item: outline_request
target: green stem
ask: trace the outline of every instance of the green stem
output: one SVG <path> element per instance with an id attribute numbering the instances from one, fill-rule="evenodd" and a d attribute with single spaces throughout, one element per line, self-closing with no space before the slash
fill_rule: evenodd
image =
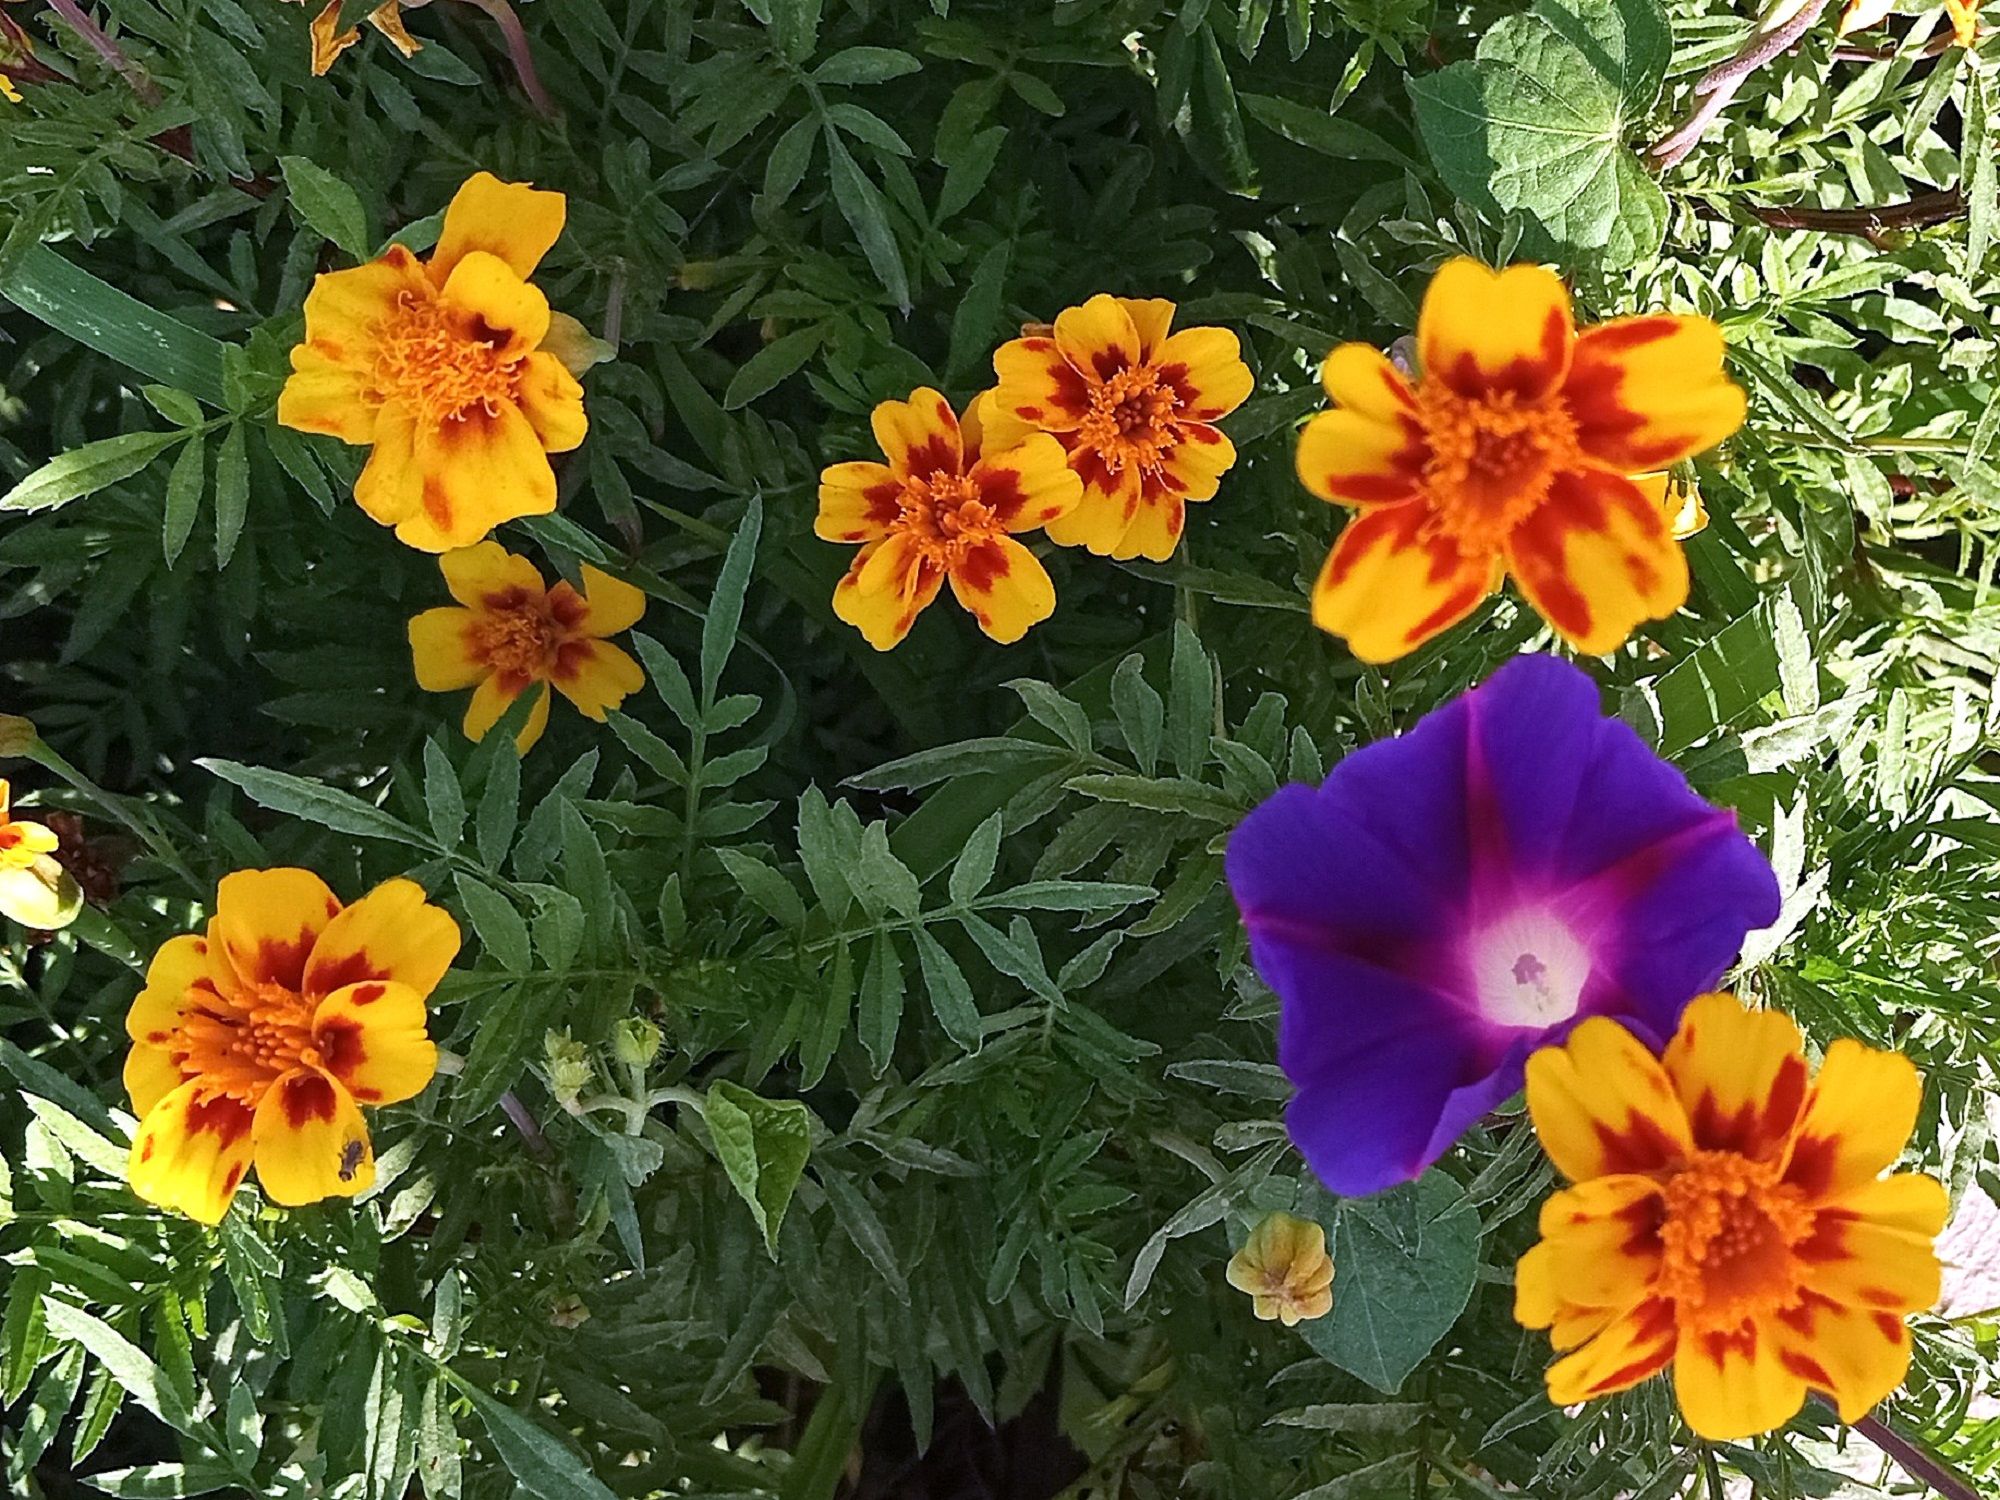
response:
<path id="1" fill-rule="evenodd" d="M 1701 1460 L 1708 1500 L 1727 1500 L 1726 1493 L 1715 1449 L 1712 1445 L 1704 1444 L 1701 1449 Z"/>

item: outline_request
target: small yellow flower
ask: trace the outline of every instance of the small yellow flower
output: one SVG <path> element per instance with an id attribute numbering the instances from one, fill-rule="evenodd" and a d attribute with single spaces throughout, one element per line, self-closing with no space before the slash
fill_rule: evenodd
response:
<path id="1" fill-rule="evenodd" d="M 1266 1215 L 1253 1229 L 1243 1247 L 1229 1261 L 1226 1274 L 1230 1285 L 1251 1296 L 1256 1317 L 1264 1321 L 1279 1320 L 1287 1327 L 1324 1316 L 1332 1307 L 1333 1264 L 1327 1252 L 1324 1228 L 1281 1211 Z"/>
<path id="2" fill-rule="evenodd" d="M 344 32 L 337 30 L 342 0 L 329 0 L 311 24 L 311 70 L 316 77 L 325 75 L 340 55 L 360 40 L 359 29 L 351 27 Z M 368 15 L 370 25 L 394 44 L 404 57 L 412 56 L 421 49 L 421 44 L 406 31 L 401 18 L 401 9 L 406 4 L 422 4 L 425 0 L 387 0 Z"/>
<path id="3" fill-rule="evenodd" d="M 132 1044 L 123 1078 L 141 1124 L 131 1149 L 127 1178 L 138 1197 L 210 1224 L 219 1223 L 253 1163 L 267 1197 L 288 1207 L 358 1194 L 375 1182 L 375 1153 L 360 1107 L 400 1102 L 421 1093 L 436 1071 L 437 1050 L 427 1035 L 426 1000 L 459 953 L 460 929 L 413 881 L 390 879 L 348 907 L 310 870 L 284 868 L 238 872 L 223 878 L 206 932 L 172 937 L 156 953 L 126 1021 Z"/>
<path id="4" fill-rule="evenodd" d="M 47 931 L 60 929 L 72 922 L 83 904 L 81 891 L 63 866 L 52 856 L 59 843 L 56 833 L 39 822 L 13 820 L 11 812 L 11 789 L 8 781 L 0 778 L 0 913 L 32 929 Z"/>
<path id="5" fill-rule="evenodd" d="M 582 388 L 549 340 L 568 346 L 543 294 L 526 280 L 563 230 L 564 196 L 502 181 L 481 171 L 461 187 L 447 210 L 438 247 L 425 263 L 400 244 L 367 265 L 320 275 L 305 302 L 306 338 L 291 353 L 292 370 L 278 401 L 277 419 L 286 426 L 373 448 L 354 490 L 357 504 L 411 547 L 438 553 L 477 542 L 504 520 L 554 510 L 557 486 L 548 454 L 577 448 L 587 431 Z"/>
<path id="6" fill-rule="evenodd" d="M 10 78 L 4 73 L 0 73 L 0 96 L 12 103 L 22 103 L 22 96 L 14 87 Z"/>
<path id="7" fill-rule="evenodd" d="M 879 651 L 897 646 L 949 578 L 955 596 L 992 640 L 1009 645 L 1054 611 L 1054 585 L 1038 558 L 1014 537 L 1052 523 L 1076 507 L 1083 491 L 1055 437 L 1021 429 L 1000 440 L 988 427 L 993 415 L 990 396 L 975 398 L 961 422 L 941 393 L 926 387 L 875 407 L 872 430 L 887 460 L 831 464 L 821 474 L 815 532 L 822 540 L 862 544 L 834 593 L 833 611 Z"/>
<path id="8" fill-rule="evenodd" d="M 1895 0 L 1846 0 L 1837 25 L 1837 35 L 1841 37 L 1879 25 L 1893 11 L 1905 12 L 1921 10 L 1923 6 L 1902 4 Z M 1981 34 L 1978 0 L 1944 0 L 1944 9 L 1953 31 L 1955 45 L 1969 49 L 1975 47 Z"/>
<path id="9" fill-rule="evenodd" d="M 450 692 L 477 684 L 462 725 L 469 739 L 480 740 L 522 692 L 534 686 L 538 699 L 516 741 L 524 754 L 547 727 L 551 684 L 589 718 L 600 722 L 645 680 L 637 661 L 605 638 L 635 626 L 645 609 L 641 590 L 587 565 L 582 570 L 585 589 L 580 595 L 566 580 L 549 589 L 532 563 L 491 541 L 445 554 L 439 561 L 450 593 L 460 604 L 426 611 L 411 620 L 408 629 L 418 684 L 427 691 Z"/>
<path id="10" fill-rule="evenodd" d="M 1047 527 L 1052 540 L 1116 558 L 1170 559 L 1184 528 L 1186 502 L 1211 500 L 1237 455 L 1231 442 L 1213 423 L 1238 407 L 1255 387 L 1235 333 L 1210 326 L 1169 332 L 1176 306 L 1165 299 L 1132 299 L 1100 294 L 1058 316 L 1053 327 L 1004 344 L 994 355 L 993 441 L 1011 444 L 1027 431 L 1050 432 L 1061 442 L 1085 489 L 1082 504 Z"/>

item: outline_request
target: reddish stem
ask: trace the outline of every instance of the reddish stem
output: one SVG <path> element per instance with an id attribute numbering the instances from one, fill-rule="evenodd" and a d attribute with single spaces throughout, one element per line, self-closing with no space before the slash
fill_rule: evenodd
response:
<path id="1" fill-rule="evenodd" d="M 80 7 L 75 0 L 48 0 L 51 9 L 64 19 L 104 61 L 122 76 L 137 95 L 149 105 L 159 103 L 159 91 L 140 67 Z"/>
<path id="2" fill-rule="evenodd" d="M 502 31 L 509 56 L 523 90 L 538 113 L 546 119 L 556 119 L 559 113 L 540 80 L 534 63 L 531 46 L 519 19 L 508 0 L 464 0 L 487 14 Z"/>

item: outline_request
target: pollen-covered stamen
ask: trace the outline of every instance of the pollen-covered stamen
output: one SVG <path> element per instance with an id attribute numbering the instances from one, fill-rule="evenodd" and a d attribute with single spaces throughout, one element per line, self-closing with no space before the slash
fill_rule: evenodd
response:
<path id="1" fill-rule="evenodd" d="M 520 370 L 520 355 L 503 356 L 504 335 L 494 330 L 458 326 L 434 297 L 408 289 L 397 295 L 397 311 L 380 333 L 373 375 L 379 397 L 413 406 L 428 424 L 460 416 L 476 405 L 494 411 L 499 403 L 516 399 Z"/>
<path id="2" fill-rule="evenodd" d="M 1089 409 L 1077 430 L 1078 445 L 1095 450 L 1108 470 L 1116 474 L 1131 466 L 1142 471 L 1159 469 L 1165 453 L 1175 445 L 1174 419 L 1180 405 L 1179 395 L 1171 386 L 1163 384 L 1150 366 L 1125 367 L 1089 390 Z"/>
<path id="3" fill-rule="evenodd" d="M 965 476 L 939 472 L 905 482 L 899 497 L 900 515 L 892 528 L 916 539 L 927 557 L 948 570 L 959 563 L 971 545 L 988 541 L 1004 530 L 973 480 Z"/>
<path id="4" fill-rule="evenodd" d="M 1792 1249 L 1812 1235 L 1815 1215 L 1798 1190 L 1779 1181 L 1779 1163 L 1755 1161 L 1734 1152 L 1698 1152 L 1665 1183 L 1666 1212 L 1659 1233 L 1663 1249 L 1658 1292 L 1675 1300 L 1681 1326 L 1719 1331 L 1737 1327 L 1745 1318 L 1769 1314 L 1796 1302 L 1801 1273 Z"/>
<path id="5" fill-rule="evenodd" d="M 230 1096 L 253 1108 L 276 1079 L 300 1066 L 320 1065 L 311 1030 L 312 1005 L 303 996 L 275 984 L 258 984 L 229 995 L 204 986 L 190 995 L 189 1008 L 167 1047 L 177 1057 L 184 1072 L 201 1078 L 213 1093 Z"/>
<path id="6" fill-rule="evenodd" d="M 1434 526 L 1457 542 L 1462 551 L 1480 553 L 1496 551 L 1514 527 L 1547 499 L 1555 475 L 1580 461 L 1574 420 L 1560 398 L 1523 402 L 1511 391 L 1473 398 L 1461 396 L 1440 381 L 1425 381 L 1415 392 L 1429 454 L 1422 476 Z"/>
<path id="7" fill-rule="evenodd" d="M 485 614 L 477 624 L 476 656 L 502 676 L 522 678 L 545 677 L 562 639 L 562 633 L 540 603 L 531 602 Z"/>

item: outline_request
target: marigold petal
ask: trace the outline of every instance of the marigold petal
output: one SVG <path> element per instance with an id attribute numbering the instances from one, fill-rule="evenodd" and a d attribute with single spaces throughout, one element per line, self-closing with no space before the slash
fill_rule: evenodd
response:
<path id="1" fill-rule="evenodd" d="M 292 371 L 280 392 L 276 415 L 280 424 L 291 429 L 330 436 L 355 446 L 373 442 L 380 405 L 368 399 L 369 382 L 364 371 L 334 360 L 310 344 L 300 344 L 291 353 Z"/>
<path id="2" fill-rule="evenodd" d="M 826 467 L 821 474 L 818 495 L 819 505 L 814 524 L 815 535 L 826 541 L 848 543 L 872 541 L 887 535 L 890 526 L 901 514 L 902 483 L 886 465 L 872 462 L 845 462 Z"/>
<path id="3" fill-rule="evenodd" d="M 522 728 L 516 736 L 516 751 L 523 756 L 537 743 L 547 726 L 552 696 L 545 681 L 538 680 L 507 687 L 498 673 L 486 678 L 477 685 L 469 702 L 462 724 L 463 731 L 470 740 L 479 741 L 504 715 L 524 687 L 535 694 L 535 701 Z"/>
<path id="4" fill-rule="evenodd" d="M 550 309 L 545 295 L 494 254 L 476 250 L 464 255 L 451 271 L 438 296 L 456 333 L 463 338 L 490 346 L 502 360 L 520 359 L 539 347 L 550 327 Z"/>
<path id="5" fill-rule="evenodd" d="M 1545 1375 L 1549 1400 L 1557 1406 L 1570 1406 L 1627 1389 L 1665 1368 L 1675 1355 L 1676 1330 L 1673 1304 L 1663 1299 L 1647 1299 L 1607 1323 L 1587 1343 L 1553 1363 Z"/>
<path id="6" fill-rule="evenodd" d="M 1578 444 L 1592 459 L 1624 474 L 1665 468 L 1714 446 L 1740 428 L 1746 412 L 1746 395 L 1723 373 L 1724 339 L 1718 325 L 1703 316 L 1656 315 L 1618 319 L 1588 329 L 1579 336 L 1562 396 L 1576 422 Z"/>
<path id="7" fill-rule="evenodd" d="M 1504 545 L 1506 564 L 1530 602 L 1565 641 L 1584 654 L 1605 655 L 1622 646 L 1638 623 L 1670 616 L 1685 603 L 1690 581 L 1684 552 L 1672 536 L 1666 518 L 1629 479 L 1600 469 L 1558 473 L 1546 501 L 1517 526 Z"/>
<path id="8" fill-rule="evenodd" d="M 381 525 L 396 525 L 414 514 L 423 498 L 423 475 L 416 462 L 417 416 L 411 409 L 399 402 L 390 402 L 379 408 L 373 432 L 373 449 L 355 485 L 354 497 L 365 513 Z"/>
<path id="9" fill-rule="evenodd" d="M 444 285 L 463 258 L 480 250 L 501 259 L 522 279 L 529 277 L 563 231 L 567 204 L 561 192 L 537 190 L 526 184 L 507 183 L 482 170 L 464 182 L 447 208 L 438 245 L 429 262 L 429 275 L 436 284 Z"/>
<path id="10" fill-rule="evenodd" d="M 1894 0 L 1847 0 L 1837 26 L 1837 36 L 1844 37 L 1856 31 L 1870 29 L 1886 19 L 1894 7 Z"/>
<path id="11" fill-rule="evenodd" d="M 1657 1182 L 1641 1175 L 1615 1175 L 1591 1179 L 1552 1195 L 1541 1208 L 1541 1239 L 1517 1264 L 1514 1319 L 1526 1328 L 1549 1328 L 1581 1309 L 1603 1309 L 1617 1315 L 1643 1301 L 1659 1271 L 1662 1249 L 1657 1230 L 1664 1215 L 1664 1200 Z M 1558 1341 L 1556 1348 L 1574 1347 Z"/>
<path id="12" fill-rule="evenodd" d="M 1775 1323 L 1747 1322 L 1733 1332 L 1690 1331 L 1680 1339 L 1674 1361 L 1676 1395 L 1686 1421 L 1698 1436 L 1711 1441 L 1738 1441 L 1776 1430 L 1797 1414 L 1804 1402 L 1807 1382 L 1785 1365 Z"/>
<path id="13" fill-rule="evenodd" d="M 871 417 L 871 427 L 893 473 L 900 479 L 921 478 L 937 473 L 956 474 L 963 473 L 963 451 L 958 421 L 948 401 L 933 388 L 920 387 L 905 401 L 888 400 L 878 404 Z"/>
<path id="14" fill-rule="evenodd" d="M 1332 549 L 1315 584 L 1312 599 L 1312 619 L 1322 629 L 1342 637 L 1355 657 L 1374 664 L 1395 660 L 1465 618 L 1499 583 L 1498 569 L 1493 559 L 1462 556 L 1448 537 L 1427 533 L 1425 507 L 1415 502 L 1372 508 L 1351 518 Z"/>
<path id="15" fill-rule="evenodd" d="M 1322 364 L 1320 374 L 1323 388 L 1338 407 L 1384 423 L 1395 424 L 1406 418 L 1414 419 L 1420 414 L 1408 379 L 1383 352 L 1366 343 L 1352 342 L 1335 347 Z"/>
<path id="16" fill-rule="evenodd" d="M 0 913 L 27 928 L 43 931 L 59 931 L 75 920 L 85 902 L 79 884 L 57 860 L 48 854 L 33 854 L 25 866 L 0 867 Z"/>
<path id="17" fill-rule="evenodd" d="M 1158 489 L 1163 494 L 1191 501 L 1207 501 L 1219 491 L 1221 477 L 1236 463 L 1237 453 L 1233 444 L 1221 430 L 1204 422 L 1177 423 L 1174 443 L 1162 453 Z"/>
<path id="18" fill-rule="evenodd" d="M 955 597 L 972 614 L 984 633 L 997 642 L 1008 645 L 1020 639 L 1030 627 L 1053 614 L 1056 602 L 1054 586 L 1041 562 L 1023 544 L 1001 535 L 971 545 L 949 576 Z"/>
<path id="19" fill-rule="evenodd" d="M 462 941 L 458 925 L 445 910 L 429 902 L 422 887 L 407 878 L 385 880 L 334 918 L 317 940 L 305 971 L 301 993 L 320 997 L 365 981 L 394 982 L 409 986 L 419 997 L 428 996 L 455 960 Z"/>
<path id="20" fill-rule="evenodd" d="M 646 678 L 638 663 L 623 649 L 605 640 L 581 639 L 562 642 L 551 670 L 551 683 L 586 717 L 602 723 L 608 710 L 618 707 L 628 695 L 643 686 Z"/>
<path id="21" fill-rule="evenodd" d="M 1592 1017 L 1577 1027 L 1564 1045 L 1541 1048 L 1526 1063 L 1526 1099 L 1536 1131 L 1553 1164 L 1571 1181 L 1579 1183 L 1606 1175 L 1653 1172 L 1681 1161 L 1692 1146 L 1687 1117 L 1661 1064 L 1631 1032 L 1609 1018 Z"/>
<path id="22" fill-rule="evenodd" d="M 316 1008 L 312 1022 L 313 1044 L 326 1071 L 360 1103 L 376 1105 L 400 1102 L 420 1094 L 436 1073 L 437 1049 L 427 1035 L 427 1017 L 423 997 L 405 982 L 371 980 L 346 986 L 327 995 Z"/>
<path id="23" fill-rule="evenodd" d="M 509 552 L 499 541 L 488 541 L 442 553 L 437 562 L 451 596 L 468 609 L 487 612 L 516 609 L 529 604 L 539 604 L 544 596 L 544 578 L 528 558 Z"/>
<path id="24" fill-rule="evenodd" d="M 127 1035 L 135 1042 L 164 1046 L 179 1025 L 190 989 L 209 980 L 211 969 L 209 940 L 200 934 L 182 934 L 169 938 L 155 953 L 147 969 L 145 983 L 129 1009 L 126 1020 Z"/>
<path id="25" fill-rule="evenodd" d="M 897 535 L 862 546 L 834 591 L 832 604 L 835 617 L 860 630 L 865 640 L 877 650 L 890 650 L 905 637 L 919 614 L 934 600 L 943 583 L 943 571 L 926 562 L 908 538 Z"/>
<path id="26" fill-rule="evenodd" d="M 1006 342 L 996 351 L 993 361 L 997 384 L 992 394 L 993 410 L 1037 430 L 1056 432 L 1075 430 L 1089 411 L 1091 382 L 1068 362 L 1052 336 L 1033 336 Z"/>
<path id="27" fill-rule="evenodd" d="M 1559 278 L 1539 265 L 1519 264 L 1497 272 L 1472 259 L 1460 257 L 1442 265 L 1429 285 L 1420 311 L 1417 338 L 1423 379 L 1437 379 L 1468 398 L 1510 391 L 1524 400 L 1538 400 L 1558 390 L 1569 370 L 1575 331 L 1569 294 Z"/>
<path id="28" fill-rule="evenodd" d="M 345 32 L 340 30 L 338 24 L 342 0 L 330 0 L 309 25 L 311 55 L 310 66 L 314 77 L 324 76 L 345 50 L 358 43 L 360 36 L 358 28 L 349 27 Z"/>
<path id="29" fill-rule="evenodd" d="M 1809 1075 L 1799 1028 L 1782 1012 L 1749 1010 L 1730 994 L 1708 994 L 1690 1003 L 1662 1059 L 1689 1119 L 1694 1143 L 1701 1150 L 1734 1152 L 1761 1161 L 1777 1161 L 1789 1143 L 1806 1095 Z"/>
<path id="30" fill-rule="evenodd" d="M 1403 503 L 1416 496 L 1429 450 L 1414 417 L 1388 422 L 1344 407 L 1315 416 L 1302 428 L 1294 458 L 1300 480 L 1314 496 L 1337 503 L 1360 506 Z"/>
<path id="31" fill-rule="evenodd" d="M 413 57 L 423 45 L 408 33 L 401 20 L 401 7 L 405 0 L 387 0 L 370 13 L 368 18 L 371 25 L 391 42 L 405 58 Z"/>
<path id="32" fill-rule="evenodd" d="M 1941 1294 L 1942 1267 L 1933 1242 L 1938 1229 L 1921 1232 L 1874 1220 L 1848 1207 L 1845 1202 L 1821 1209 L 1812 1235 L 1794 1250 L 1804 1268 L 1804 1285 L 1812 1291 L 1847 1306 L 1899 1316 L 1932 1308 Z M 1919 1174 L 1905 1174 L 1899 1180 L 1928 1186 L 1925 1193 L 1939 1208 L 1939 1228 L 1949 1204 L 1941 1184 Z"/>
<path id="33" fill-rule="evenodd" d="M 1852 1425 L 1905 1381 L 1911 1357 L 1911 1340 L 1902 1319 L 1836 1304 L 1822 1297 L 1809 1296 L 1797 1307 L 1776 1316 L 1771 1327 L 1783 1363 L 1792 1374 L 1833 1398 L 1842 1421 Z"/>
<path id="34" fill-rule="evenodd" d="M 458 607 L 438 607 L 421 613 L 408 621 L 407 632 L 412 651 L 415 679 L 422 690 L 434 692 L 454 691 L 474 685 L 492 670 L 475 652 L 479 616 L 474 611 Z"/>
<path id="35" fill-rule="evenodd" d="M 364 1192 L 375 1183 L 375 1158 L 366 1124 L 352 1096 L 338 1081 L 319 1069 L 298 1068 L 280 1077 L 267 1089 L 257 1107 L 251 1134 L 256 1169 L 265 1194 L 275 1203 L 294 1207 Z"/>
<path id="36" fill-rule="evenodd" d="M 1823 1205 L 1823 1212 L 1866 1221 L 1880 1228 L 1890 1230 L 1928 1242 L 1944 1231 L 1950 1215 L 1950 1199 L 1939 1180 L 1922 1173 L 1898 1173 L 1885 1178 L 1870 1180 L 1839 1195 Z"/>
<path id="37" fill-rule="evenodd" d="M 293 351 L 294 369 L 298 368 L 298 355 L 307 348 L 325 362 L 349 367 L 364 375 L 374 367 L 380 329 L 399 315 L 404 298 L 429 299 L 435 294 L 417 258 L 405 247 L 393 244 L 381 257 L 358 266 L 318 274 L 304 302 L 306 340 Z"/>
<path id="38" fill-rule="evenodd" d="M 1830 1045 L 1806 1100 L 1786 1168 L 1785 1180 L 1816 1202 L 1837 1198 L 1873 1180 L 1901 1154 L 1915 1126 L 1922 1096 L 1922 1080 L 1913 1063 L 1899 1054 L 1870 1048 L 1844 1037 Z"/>
<path id="39" fill-rule="evenodd" d="M 1060 546 L 1082 546 L 1097 556 L 1110 556 L 1116 554 L 1137 515 L 1142 489 L 1137 474 L 1127 474 L 1114 481 L 1116 487 L 1108 490 L 1101 484 L 1085 482 L 1078 505 L 1046 525 L 1046 535 Z"/>
<path id="40" fill-rule="evenodd" d="M 559 612 L 573 632 L 597 638 L 608 637 L 632 628 L 643 618 L 647 607 L 647 596 L 639 587 L 585 563 L 580 569 L 585 591 L 580 600 L 581 610 L 571 620 Z M 557 589 L 575 600 L 575 591 L 563 582 Z"/>
<path id="41" fill-rule="evenodd" d="M 1186 514 L 1185 501 L 1175 496 L 1145 496 L 1109 554 L 1120 561 L 1141 558 L 1162 563 L 1171 559 L 1185 529 Z"/>
<path id="42" fill-rule="evenodd" d="M 210 1226 L 221 1222 L 252 1158 L 252 1111 L 230 1097 L 209 1095 L 199 1080 L 184 1083 L 156 1102 L 143 1118 L 128 1157 L 127 1178 L 134 1192 L 148 1203 L 183 1213 Z"/>
<path id="43" fill-rule="evenodd" d="M 554 473 L 537 434 L 520 410 L 509 402 L 490 408 L 476 405 L 455 417 L 416 430 L 415 461 L 424 481 L 418 507 L 397 525 L 397 535 L 404 543 L 424 551 L 441 552 L 474 544 L 499 524 L 525 515 L 546 514 L 554 509 L 557 494 Z"/>
<path id="44" fill-rule="evenodd" d="M 579 446 L 588 434 L 589 426 L 585 410 L 583 389 L 578 380 L 555 355 L 539 349 L 523 358 L 518 369 L 515 399 L 547 452 L 568 452 Z"/>
<path id="45" fill-rule="evenodd" d="M 1103 380 L 1140 362 L 1140 338 L 1131 316 L 1117 298 L 1100 292 L 1081 305 L 1066 309 L 1055 319 L 1054 341 L 1064 360 L 1088 379 Z"/>
<path id="46" fill-rule="evenodd" d="M 243 985 L 269 984 L 298 992 L 316 943 L 343 908 L 324 880 L 309 870 L 288 867 L 234 872 L 221 879 L 209 932 L 211 961 L 219 956 Z"/>
<path id="47" fill-rule="evenodd" d="M 1167 298 L 1141 299 L 1120 297 L 1116 299 L 1131 320 L 1138 337 L 1141 360 L 1150 362 L 1160 346 L 1168 338 L 1177 305 Z"/>
<path id="48" fill-rule="evenodd" d="M 1254 376 L 1241 356 L 1241 344 L 1236 334 L 1228 329 L 1204 326 L 1185 329 L 1168 337 L 1151 360 L 1160 381 L 1174 389 L 1181 403 L 1175 415 L 1185 421 L 1212 422 L 1239 408 L 1254 390 Z"/>
<path id="49" fill-rule="evenodd" d="M 122 1080 L 129 1096 L 134 1114 L 143 1119 L 167 1096 L 187 1081 L 173 1054 L 162 1047 L 138 1041 L 129 1049 L 122 1071 Z"/>
<path id="50" fill-rule="evenodd" d="M 991 509 L 997 523 L 1009 533 L 1034 531 L 1074 510 L 1083 500 L 1083 483 L 1069 466 L 1066 452 L 1055 437 L 1035 432 L 1016 445 L 978 460 L 967 475 L 977 490 L 980 501 Z"/>

